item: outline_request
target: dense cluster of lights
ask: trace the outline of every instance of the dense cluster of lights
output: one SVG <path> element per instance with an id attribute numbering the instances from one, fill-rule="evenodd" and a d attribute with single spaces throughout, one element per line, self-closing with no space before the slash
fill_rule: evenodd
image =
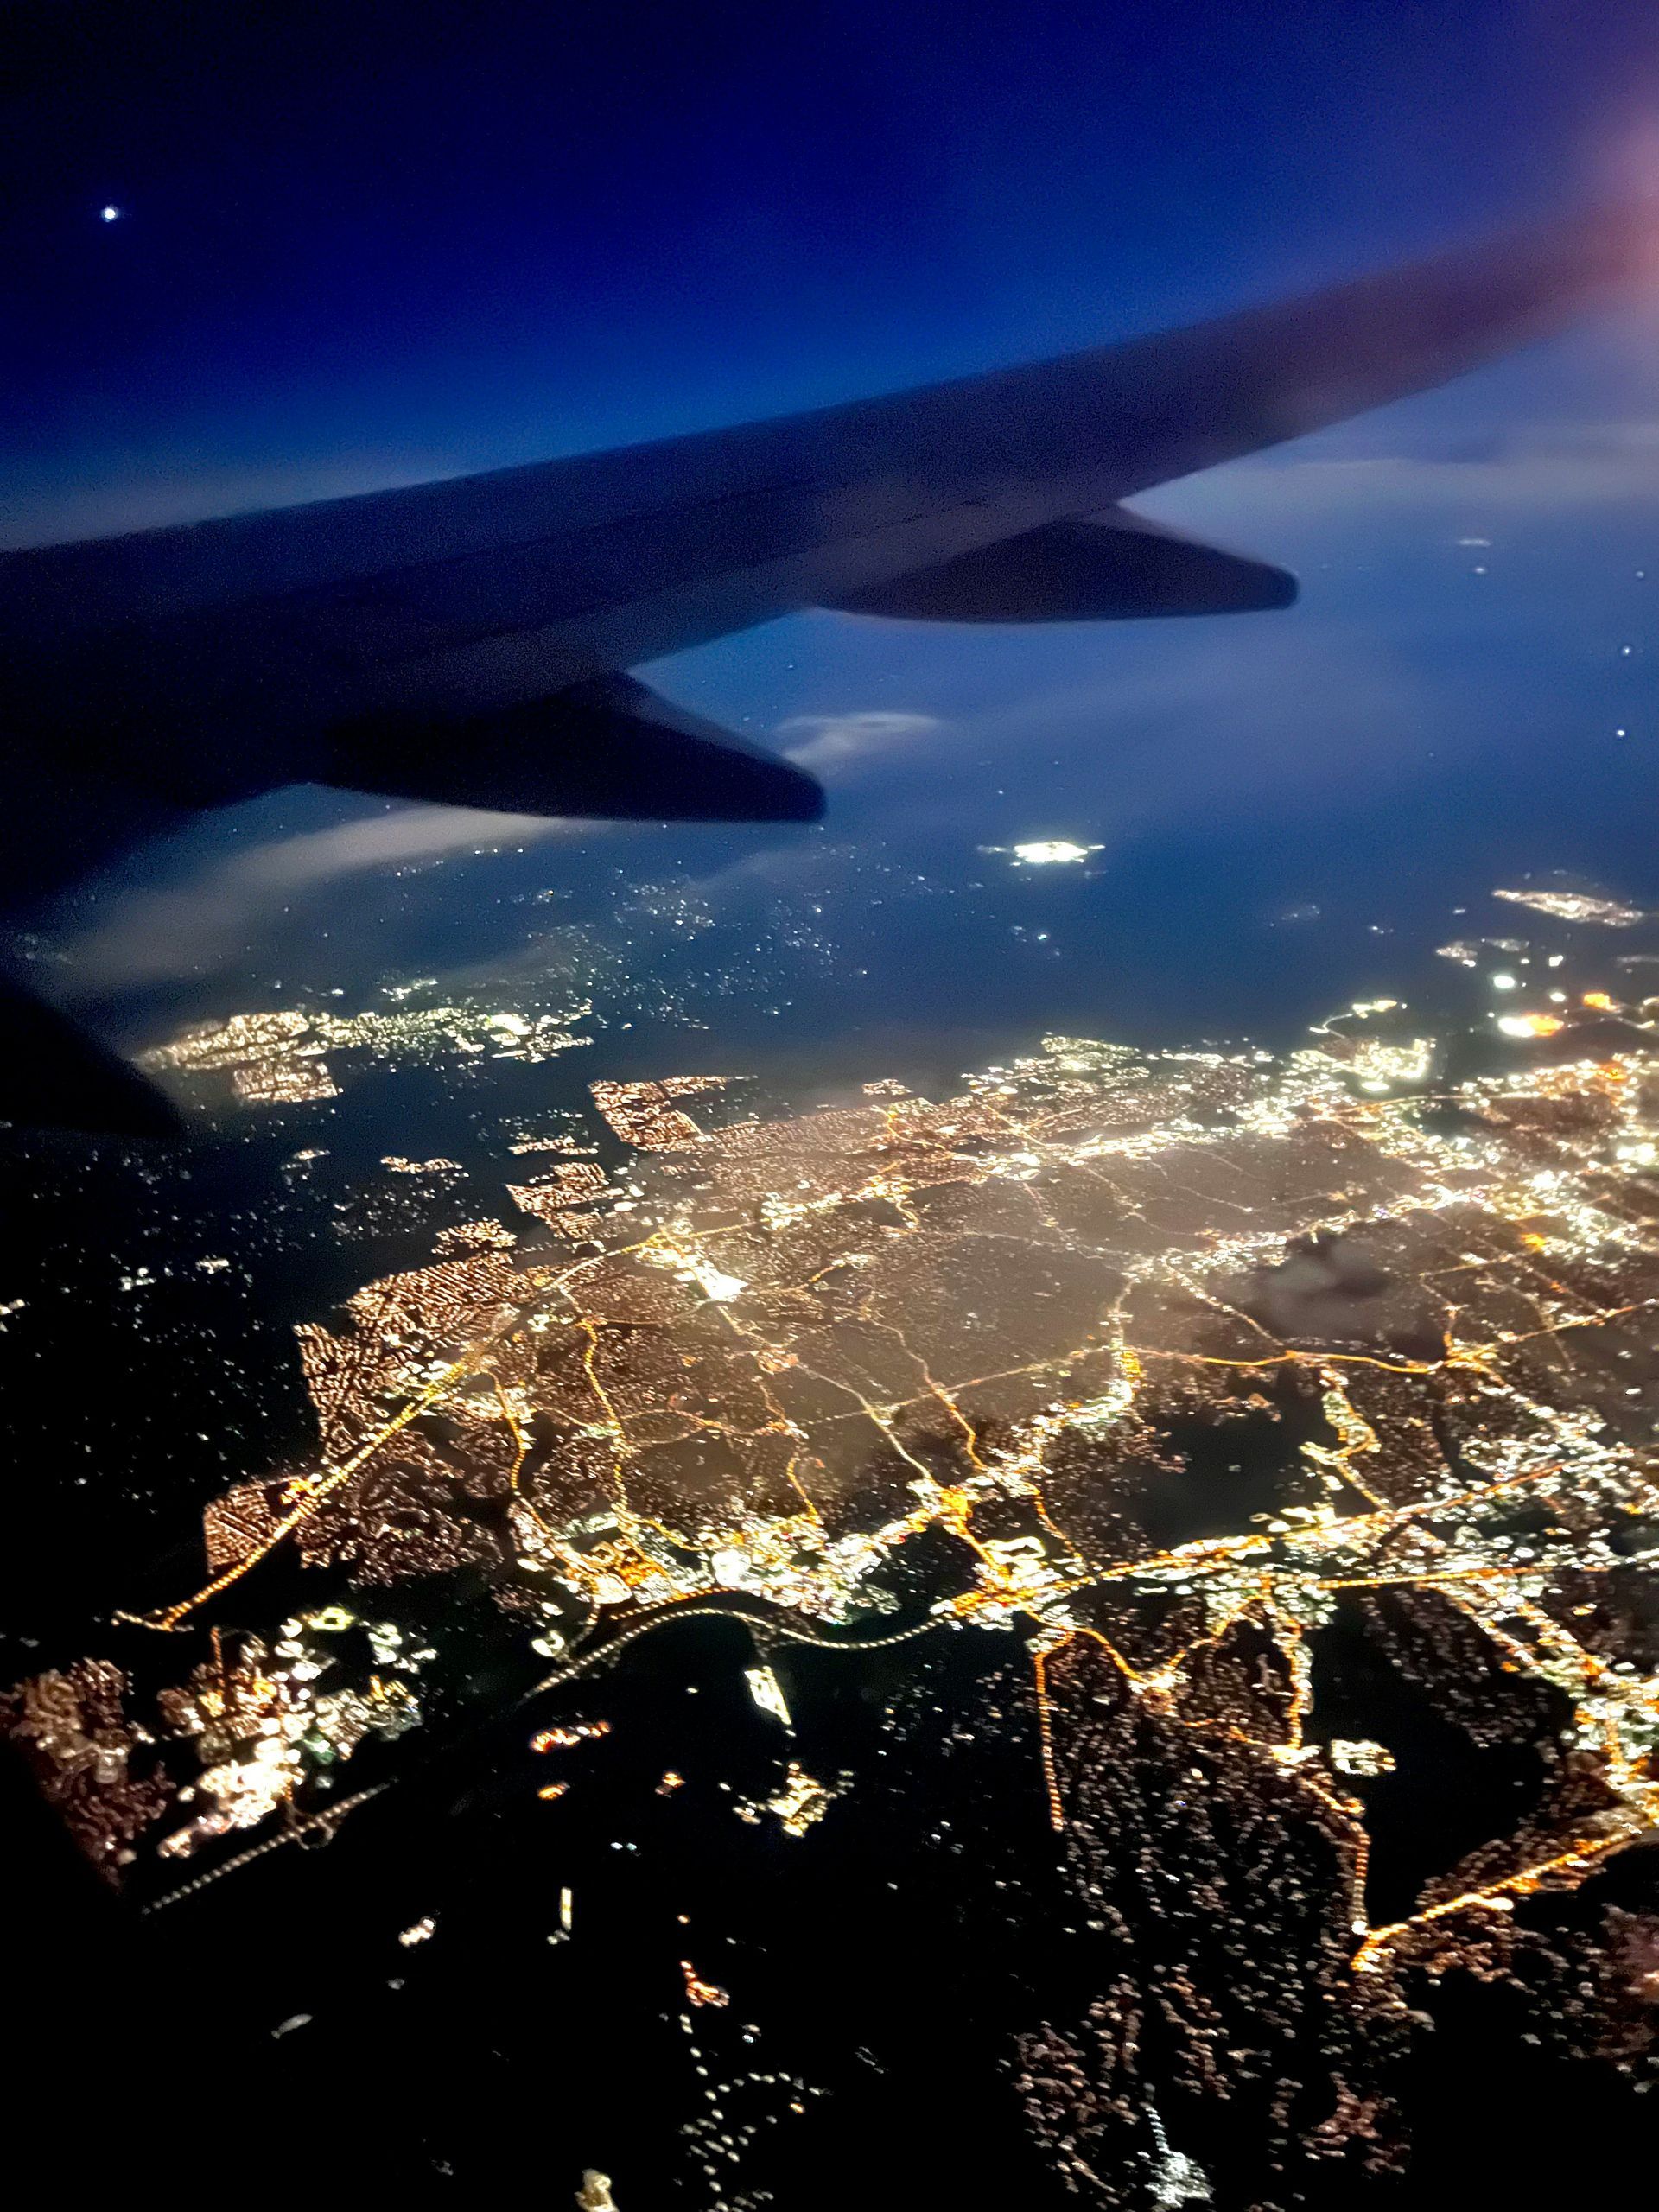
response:
<path id="1" fill-rule="evenodd" d="M 195 1026 L 143 1056 L 143 1065 L 158 1072 L 174 1071 L 189 1077 L 227 1076 L 234 1096 L 243 1103 L 289 1103 L 325 1099 L 339 1095 L 340 1063 L 351 1055 L 367 1061 L 428 1063 L 488 1058 L 538 1063 L 591 1040 L 577 1027 L 592 1013 L 591 999 L 579 995 L 554 1011 L 527 1014 L 468 1004 L 399 1005 L 346 1015 L 325 1008 L 285 1009 L 234 1014 L 225 1020 Z"/>
<path id="2" fill-rule="evenodd" d="M 1643 910 L 1621 902 L 1586 894 L 1499 888 L 1491 893 L 1494 899 L 1526 906 L 1553 918 L 1574 923 L 1592 923 L 1609 927 L 1630 927 L 1645 918 Z"/>
<path id="3" fill-rule="evenodd" d="M 503 1188 L 565 1239 L 525 1261 L 493 1219 L 449 1231 L 448 1255 L 359 1291 L 341 1322 L 299 1332 L 322 1446 L 315 1466 L 234 1485 L 204 1516 L 208 1580 L 143 1621 L 182 1634 L 208 1630 L 219 1598 L 283 1545 L 312 1573 L 380 1587 L 468 1570 L 556 1669 L 542 1688 L 688 1605 L 723 1606 L 785 1638 L 873 1643 L 967 1628 L 1019 1636 L 1029 1650 L 1047 1816 L 1085 1865 L 1105 1865 L 1113 1813 L 1099 1777 L 1132 1744 L 1150 1776 L 1179 1738 L 1195 1746 L 1179 1785 L 1317 1826 L 1341 1870 L 1342 2002 L 1361 2020 L 1427 1947 L 1472 1942 L 1529 1895 L 1573 1885 L 1659 1827 L 1659 1684 L 1596 1593 L 1649 1569 L 1658 1547 L 1651 1319 L 1659 1305 L 1645 1174 L 1656 1160 L 1656 1058 L 1631 1016 L 1599 993 L 1560 1013 L 1526 1012 L 1517 952 L 1501 1034 L 1554 1040 L 1556 1061 L 1465 1079 L 1421 1110 L 1440 1052 L 1393 1001 L 1367 1000 L 1320 1027 L 1300 1051 L 1147 1053 L 1074 1035 L 975 1075 L 942 1102 L 879 1079 L 853 1105 L 702 1128 L 677 1102 L 725 1089 L 723 1077 L 594 1085 L 597 1109 L 635 1159 L 607 1175 L 578 1126 L 511 1140 L 504 1175 L 529 1151 L 554 1156 L 535 1180 Z M 112 1723 L 105 1753 L 68 1676 L 37 1676 L 13 1724 L 89 1805 L 105 1789 L 123 1852 L 174 1800 L 195 1810 L 158 1846 L 175 1856 L 314 1805 L 322 1769 L 419 1720 L 403 1649 L 370 1623 L 374 1671 L 358 1680 L 330 1643 L 353 1615 L 321 1606 L 264 1641 L 217 1643 L 147 1731 Z M 1562 1757 L 1595 1772 L 1594 1803 L 1565 1791 L 1395 1922 L 1372 1922 L 1363 1796 L 1397 1764 L 1395 1746 L 1324 1732 L 1311 1649 L 1344 1605 L 1415 1605 L 1442 1700 L 1458 1709 L 1460 1649 L 1563 1701 Z M 1154 1541 L 1138 1516 L 1169 1424 L 1280 1421 L 1290 1405 L 1306 1422 L 1270 1509 L 1222 1530 Z M 917 1621 L 885 1628 L 883 1572 L 925 1534 L 956 1575 Z M 799 1837 L 838 1794 L 789 1758 L 777 1788 L 736 1808 Z M 272 1016 L 205 1049 L 248 1065 L 310 1053 L 327 1025 Z M 1627 1045 L 1561 1055 L 1574 1020 L 1612 1011 Z M 1049 2112 L 1070 2058 L 1033 2045 L 1031 2107 Z M 1153 2176 L 1167 2202 L 1204 2183 L 1160 2138 Z M 747 1675 L 754 1702 L 793 1734 L 788 1700 L 765 1657 Z M 604 1724 L 544 1727 L 537 1751 L 569 1750 Z M 388 1159 L 389 1173 L 442 1176 L 454 1163 Z M 724 2001 L 687 1967 L 690 2005 Z"/>

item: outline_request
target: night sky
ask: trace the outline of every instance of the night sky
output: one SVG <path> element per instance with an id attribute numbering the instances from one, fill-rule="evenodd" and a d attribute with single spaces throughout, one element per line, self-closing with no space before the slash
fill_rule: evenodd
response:
<path id="1" fill-rule="evenodd" d="M 1122 8 L 992 3 L 680 9 L 403 4 L 378 7 L 22 7 L 8 18 L 15 63 L 0 143 L 0 243 L 8 271 L 5 541 L 31 543 L 317 497 L 741 420 L 1044 354 L 1267 298 L 1563 207 L 1658 166 L 1659 19 L 1637 0 L 1340 0 Z M 601 894 L 617 872 L 676 870 L 704 887 L 769 865 L 779 880 L 844 850 L 843 908 L 872 851 L 920 874 L 969 871 L 981 843 L 1067 835 L 1107 848 L 1036 959 L 1001 908 L 982 926 L 985 986 L 1036 1025 L 1089 1008 L 1146 1028 L 1158 990 L 1210 1029 L 1361 976 L 1348 946 L 1312 963 L 1269 925 L 1286 906 L 1346 905 L 1352 930 L 1437 927 L 1446 900 L 1517 871 L 1560 869 L 1637 897 L 1653 893 L 1651 594 L 1659 585 L 1659 318 L 1640 309 L 1307 442 L 1149 497 L 1148 510 L 1299 570 L 1304 598 L 1291 614 L 1007 633 L 802 617 L 659 664 L 649 676 L 672 696 L 814 757 L 832 794 L 824 832 L 587 832 L 501 861 Z M 471 825 L 289 794 L 141 860 L 75 919 L 78 967 L 63 988 L 115 1011 L 129 987 L 243 970 L 284 908 L 337 931 L 360 874 L 474 836 Z M 939 1014 L 920 938 L 898 965 Z M 302 841 L 366 813 L 372 835 Z M 157 880 L 197 898 L 154 907 Z"/>
<path id="2" fill-rule="evenodd" d="M 864 0 L 779 8 L 508 5 L 180 6 L 22 6 L 8 12 L 12 83 L 0 156 L 0 248 L 6 262 L 9 537 L 66 536 L 580 449 L 901 385 L 1210 313 L 1556 206 L 1659 118 L 1659 26 L 1639 0 L 1338 0 L 1113 8 L 977 0 L 896 7 Z"/>

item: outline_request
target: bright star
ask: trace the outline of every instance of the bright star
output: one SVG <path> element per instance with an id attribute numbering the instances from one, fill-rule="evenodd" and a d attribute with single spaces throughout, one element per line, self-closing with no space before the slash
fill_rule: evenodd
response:
<path id="1" fill-rule="evenodd" d="M 106 204 L 100 209 L 100 219 L 106 224 L 113 223 L 120 219 L 123 212 L 119 207 L 112 204 Z"/>

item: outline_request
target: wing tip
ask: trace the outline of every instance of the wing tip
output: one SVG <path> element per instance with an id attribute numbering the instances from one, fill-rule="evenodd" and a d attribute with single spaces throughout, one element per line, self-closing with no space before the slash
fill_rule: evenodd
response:
<path id="1" fill-rule="evenodd" d="M 1300 578 L 1294 572 L 1274 564 L 1262 564 L 1264 577 L 1262 611 L 1281 611 L 1295 605 L 1301 596 Z"/>
<path id="2" fill-rule="evenodd" d="M 770 815 L 758 815 L 755 818 L 811 825 L 823 822 L 827 810 L 827 796 L 822 785 L 807 772 L 782 761 L 777 765 L 781 772 L 777 785 L 778 811 Z"/>

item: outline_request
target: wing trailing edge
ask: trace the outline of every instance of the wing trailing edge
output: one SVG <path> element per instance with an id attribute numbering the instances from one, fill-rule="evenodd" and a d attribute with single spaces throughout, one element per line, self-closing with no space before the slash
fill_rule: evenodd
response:
<path id="1" fill-rule="evenodd" d="M 997 624 L 1120 620 L 1270 610 L 1290 606 L 1298 594 L 1295 576 L 1281 568 L 1213 547 L 1121 507 L 1102 517 L 1065 520 L 1008 538 L 838 601 L 840 611 L 915 620 Z"/>

